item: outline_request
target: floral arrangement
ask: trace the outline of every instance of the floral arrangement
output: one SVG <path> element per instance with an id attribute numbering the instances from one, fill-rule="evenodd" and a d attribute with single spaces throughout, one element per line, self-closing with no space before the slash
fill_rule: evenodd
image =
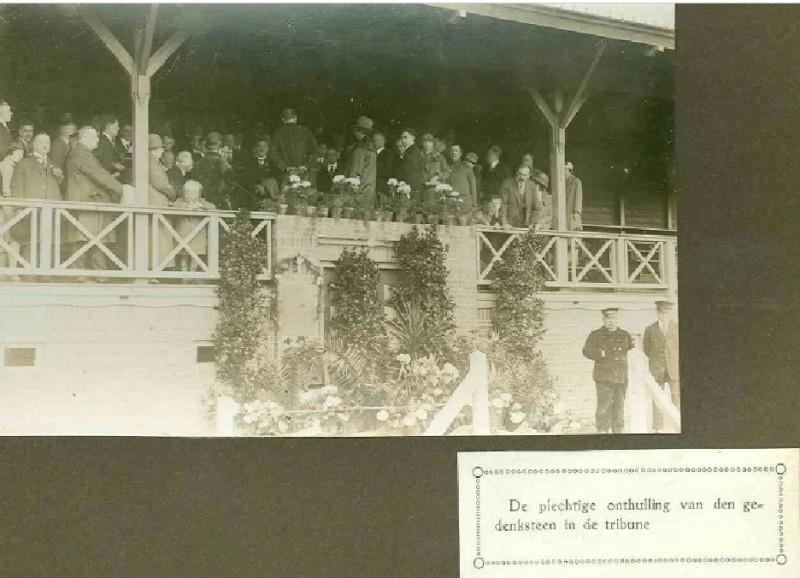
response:
<path id="1" fill-rule="evenodd" d="M 385 400 L 386 408 L 378 410 L 375 415 L 377 421 L 388 425 L 393 428 L 416 428 L 423 431 L 452 394 L 458 384 L 459 370 L 450 363 L 439 364 L 434 356 L 415 358 L 403 352 L 394 358 L 396 369 L 391 381 L 385 387 Z"/>
<path id="2" fill-rule="evenodd" d="M 332 180 L 332 188 L 331 192 L 332 206 L 339 208 L 344 207 L 352 207 L 356 202 L 361 186 L 361 182 L 359 177 L 346 177 L 343 175 L 335 175 Z"/>
<path id="3" fill-rule="evenodd" d="M 411 186 L 403 181 L 399 181 L 394 178 L 390 178 L 387 182 L 391 196 L 392 202 L 392 209 L 399 215 L 408 213 L 411 203 Z"/>
<path id="4" fill-rule="evenodd" d="M 240 414 L 240 418 L 242 422 L 253 429 L 256 435 L 265 436 L 277 436 L 285 434 L 289 432 L 291 428 L 291 422 L 282 406 L 272 401 L 266 400 L 255 400 L 242 405 Z"/>
<path id="5" fill-rule="evenodd" d="M 299 398 L 298 424 L 300 429 L 311 428 L 320 429 L 330 435 L 343 433 L 343 427 L 350 419 L 350 413 L 345 410 L 344 399 L 340 396 L 338 388 L 332 384 L 319 388 L 307 388 L 300 393 Z"/>
<path id="6" fill-rule="evenodd" d="M 285 198 L 289 198 L 295 207 L 303 207 L 314 203 L 316 199 L 316 192 L 312 187 L 310 181 L 301 179 L 301 177 L 295 174 L 290 174 L 287 185 L 283 186 L 283 193 Z"/>

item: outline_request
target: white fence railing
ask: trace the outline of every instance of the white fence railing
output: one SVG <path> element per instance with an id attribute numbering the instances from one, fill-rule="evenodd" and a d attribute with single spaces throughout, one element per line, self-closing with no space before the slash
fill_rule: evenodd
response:
<path id="1" fill-rule="evenodd" d="M 630 433 L 652 433 L 654 405 L 661 414 L 663 422 L 667 429 L 675 433 L 681 433 L 681 418 L 679 408 L 675 406 L 669 393 L 660 387 L 651 373 L 648 366 L 648 359 L 642 350 L 637 347 L 630 351 L 628 355 L 628 397 L 629 429 Z"/>
<path id="2" fill-rule="evenodd" d="M 153 279 L 191 279 L 212 281 L 218 279 L 220 248 L 236 214 L 231 211 L 197 211 L 158 207 L 139 207 L 108 204 L 82 203 L 5 198 L 0 200 L 0 274 L 20 276 L 130 278 Z M 269 262 L 261 278 L 270 278 L 272 270 L 273 214 L 252 212 L 253 234 L 267 242 Z"/>
<path id="3" fill-rule="evenodd" d="M 540 251 L 531 257 L 541 265 L 547 286 L 571 288 L 581 287 L 592 288 L 677 290 L 676 251 L 678 245 L 674 236 L 616 233 L 541 231 L 544 243 Z M 509 230 L 486 228 L 479 228 L 477 234 L 477 255 L 479 271 L 478 281 L 480 285 L 491 285 L 495 267 L 515 238 L 525 233 L 522 229 Z"/>

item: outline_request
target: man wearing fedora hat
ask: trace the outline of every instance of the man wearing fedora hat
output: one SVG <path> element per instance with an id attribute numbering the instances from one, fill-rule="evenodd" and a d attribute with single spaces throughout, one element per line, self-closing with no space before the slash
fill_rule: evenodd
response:
<path id="1" fill-rule="evenodd" d="M 471 152 L 466 154 L 466 158 L 462 159 L 462 147 L 458 144 L 451 144 L 449 151 L 452 164 L 447 182 L 454 190 L 462 194 L 465 208 L 470 212 L 478 207 L 477 187 L 476 178 L 473 169 L 478 160 L 477 154 Z"/>
<path id="2" fill-rule="evenodd" d="M 283 172 L 283 181 L 286 182 L 291 174 L 297 174 L 304 173 L 317 151 L 317 142 L 312 131 L 306 127 L 299 124 L 296 111 L 290 107 L 282 111 L 281 115 L 282 125 L 274 131 L 270 140 L 271 147 L 270 152 L 270 159 L 278 171 Z"/>
<path id="3" fill-rule="evenodd" d="M 377 163 L 377 158 L 374 146 L 372 141 L 373 121 L 365 116 L 360 116 L 353 127 L 353 131 L 356 141 L 350 150 L 345 163 L 347 177 L 359 177 L 361 184 L 360 192 L 362 210 L 371 211 L 375 209 L 376 195 Z"/>
<path id="4" fill-rule="evenodd" d="M 649 361 L 649 369 L 656 381 L 662 389 L 669 390 L 672 400 L 676 407 L 680 407 L 679 359 L 678 330 L 677 322 L 669 317 L 674 305 L 671 301 L 660 300 L 656 302 L 657 321 L 646 328 L 643 337 L 642 348 Z M 663 421 L 661 413 L 654 404 L 653 413 L 653 428 L 658 432 L 663 428 Z"/>
<path id="5" fill-rule="evenodd" d="M 506 213 L 506 221 L 511 227 L 524 228 L 536 227 L 542 208 L 541 176 L 536 177 L 540 179 L 535 183 L 531 179 L 531 169 L 525 165 L 518 167 L 516 177 L 507 178 L 502 184 L 498 194 L 502 198 Z"/>
<path id="6" fill-rule="evenodd" d="M 628 378 L 627 358 L 629 350 L 635 348 L 632 336 L 626 331 L 618 327 L 618 308 L 611 307 L 602 309 L 603 326 L 590 333 L 582 351 L 583 355 L 594 362 L 593 379 L 596 384 L 597 399 L 596 416 L 596 428 L 598 433 L 621 433 L 624 428 L 624 407 Z"/>

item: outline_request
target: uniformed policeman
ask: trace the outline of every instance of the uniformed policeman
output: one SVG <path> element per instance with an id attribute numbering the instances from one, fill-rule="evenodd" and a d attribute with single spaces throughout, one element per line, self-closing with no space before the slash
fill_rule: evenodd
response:
<path id="1" fill-rule="evenodd" d="M 646 328 L 644 334 L 642 347 L 649 360 L 649 369 L 654 378 L 661 388 L 669 391 L 673 402 L 676 407 L 680 408 L 678 345 L 678 329 L 677 322 L 670 316 L 674 303 L 667 301 L 656 301 L 657 321 Z M 654 404 L 653 426 L 657 433 L 663 428 L 663 422 L 661 413 Z"/>
<path id="2" fill-rule="evenodd" d="M 596 384 L 597 394 L 596 426 L 598 433 L 607 433 L 610 429 L 614 433 L 621 433 L 624 428 L 624 406 L 628 380 L 627 361 L 627 354 L 634 346 L 633 340 L 630 334 L 617 326 L 618 318 L 618 308 L 607 308 L 602 310 L 603 326 L 590 333 L 583 349 L 583 356 L 594 361 L 593 378 Z"/>

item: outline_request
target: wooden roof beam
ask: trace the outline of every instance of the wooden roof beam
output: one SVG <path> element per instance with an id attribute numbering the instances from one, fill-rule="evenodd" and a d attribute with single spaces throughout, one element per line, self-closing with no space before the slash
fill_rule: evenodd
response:
<path id="1" fill-rule="evenodd" d="M 111 31 L 89 7 L 80 6 L 76 6 L 75 9 L 81 17 L 114 56 L 130 77 L 133 72 L 133 59 L 128 52 Z"/>

